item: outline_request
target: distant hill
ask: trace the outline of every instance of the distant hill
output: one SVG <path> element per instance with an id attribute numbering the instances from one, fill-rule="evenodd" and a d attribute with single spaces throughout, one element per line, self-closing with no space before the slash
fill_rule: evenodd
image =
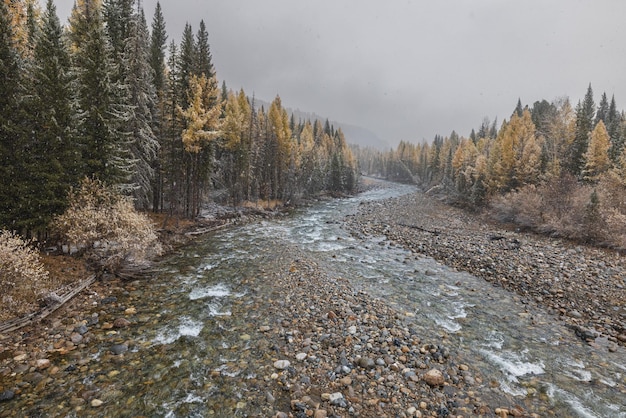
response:
<path id="1" fill-rule="evenodd" d="M 336 128 L 341 128 L 345 136 L 348 143 L 361 146 L 374 148 L 378 150 L 386 151 L 393 147 L 369 129 L 359 126 L 352 125 L 332 120 L 324 116 L 313 113 L 302 111 L 298 109 L 295 110 L 285 107 L 290 116 L 293 114 L 296 120 L 310 120 L 312 121 L 319 120 L 323 123 L 328 119 L 331 124 Z M 255 106 L 259 109 L 262 105 L 267 110 L 270 106 L 270 102 L 255 98 Z"/>

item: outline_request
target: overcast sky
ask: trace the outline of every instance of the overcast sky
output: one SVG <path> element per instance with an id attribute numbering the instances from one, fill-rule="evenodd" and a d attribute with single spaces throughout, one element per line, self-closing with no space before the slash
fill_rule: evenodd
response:
<path id="1" fill-rule="evenodd" d="M 569 96 L 574 106 L 584 95 L 588 84 L 592 84 L 596 104 L 604 91 L 615 96 L 619 110 L 626 104 L 626 0 L 527 0 L 522 2 L 505 0 L 351 0 L 161 0 L 169 37 L 179 42 L 186 21 L 196 30 L 202 18 L 206 22 L 214 62 L 219 80 L 236 90 L 243 87 L 246 93 L 270 101 L 279 93 L 284 106 L 326 116 L 333 120 L 366 127 L 394 146 L 399 141 L 431 141 L 435 134 L 447 135 L 453 130 L 466 137 L 486 117 L 500 121 L 509 117 L 519 97 L 525 105 L 538 100 Z M 75 0 L 56 0 L 59 15 L 65 23 Z M 142 0 L 148 23 L 152 21 L 156 0 Z"/>

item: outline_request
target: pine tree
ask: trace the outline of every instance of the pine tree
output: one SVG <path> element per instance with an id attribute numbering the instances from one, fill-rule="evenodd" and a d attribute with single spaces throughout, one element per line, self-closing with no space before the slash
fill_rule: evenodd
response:
<path id="1" fill-rule="evenodd" d="M 178 74 L 179 90 L 181 92 L 188 92 L 190 85 L 190 79 L 193 74 L 200 75 L 195 73 L 195 65 L 196 47 L 191 25 L 186 24 L 183 33 L 182 39 L 180 44 L 178 58 L 176 61 L 176 70 Z M 183 96 L 182 99 L 183 107 L 186 107 L 188 103 L 186 102 L 187 98 Z"/>
<path id="2" fill-rule="evenodd" d="M 163 203 L 163 192 L 164 184 L 163 171 L 165 140 L 165 115 L 166 77 L 165 52 L 167 37 L 165 22 L 159 1 L 157 2 L 151 28 L 150 43 L 150 66 L 152 70 L 152 79 L 157 101 L 153 111 L 152 120 L 152 130 L 159 143 L 159 153 L 157 158 L 154 162 L 153 168 L 155 173 L 152 189 L 153 201 L 153 210 L 158 211 L 162 209 Z"/>
<path id="3" fill-rule="evenodd" d="M 524 109 L 521 102 L 521 98 L 518 98 L 518 101 L 515 109 L 512 116 L 515 115 L 519 116 L 517 117 L 522 117 L 523 111 Z"/>
<path id="4" fill-rule="evenodd" d="M 130 135 L 130 149 L 134 163 L 131 182 L 136 205 L 140 208 L 149 208 L 151 201 L 152 181 L 154 177 L 153 165 L 157 158 L 159 144 L 152 129 L 153 125 L 152 119 L 157 107 L 157 98 L 153 83 L 151 68 L 149 64 L 149 36 L 142 9 L 132 15 L 128 32 L 128 37 L 124 40 L 125 46 L 122 64 L 126 68 L 123 72 L 125 76 L 123 81 L 128 93 L 126 104 L 126 111 L 123 117 L 124 123 L 122 129 Z"/>
<path id="5" fill-rule="evenodd" d="M 160 2 L 157 2 L 151 27 L 150 44 L 150 63 L 153 73 L 153 83 L 158 96 L 162 97 L 165 89 L 166 79 L 165 51 L 168 35 L 167 37 L 165 21 L 162 12 Z"/>
<path id="6" fill-rule="evenodd" d="M 104 29 L 101 6 L 99 0 L 77 0 L 71 14 L 69 30 L 71 46 L 73 70 L 77 76 L 77 103 L 79 108 L 78 133 L 83 149 L 84 174 L 90 177 L 98 178 L 109 184 L 121 185 L 129 183 L 133 164 L 128 147 L 128 140 L 118 130 L 121 125 L 122 110 L 119 102 L 124 98 L 119 91 L 119 87 L 111 81 L 117 74 L 115 65 L 112 58 L 113 51 L 108 42 Z"/>
<path id="7" fill-rule="evenodd" d="M 208 39 L 208 34 L 204 20 L 200 21 L 199 29 L 196 36 L 195 49 L 195 56 L 193 73 L 199 76 L 203 74 L 209 79 L 215 76 L 215 70 L 212 63 L 212 57 L 210 51 L 210 47 Z"/>
<path id="8" fill-rule="evenodd" d="M 117 63 L 121 62 L 125 49 L 126 40 L 130 35 L 132 21 L 134 8 L 134 0 L 104 0 L 102 8 L 103 10 L 103 19 L 106 26 L 106 32 L 113 50 L 113 54 Z"/>
<path id="9" fill-rule="evenodd" d="M 584 155 L 587 150 L 589 135 L 593 128 L 594 117 L 595 113 L 595 106 L 593 98 L 593 91 L 590 83 L 583 102 L 579 102 L 576 109 L 576 124 L 574 140 L 571 144 L 567 154 L 566 168 L 574 175 L 580 177 L 585 163 Z"/>
<path id="10" fill-rule="evenodd" d="M 595 117 L 594 126 L 598 124 L 601 120 L 606 126 L 609 116 L 609 104 L 606 93 L 604 91 L 597 109 Z"/>
<path id="11" fill-rule="evenodd" d="M 66 208 L 66 197 L 70 187 L 78 185 L 80 178 L 80 150 L 77 144 L 74 128 L 75 114 L 72 104 L 72 78 L 70 74 L 70 59 L 63 36 L 63 31 L 52 0 L 48 0 L 41 27 L 34 40 L 34 57 L 30 77 L 31 92 L 29 106 L 29 113 L 37 116 L 30 119 L 30 128 L 35 134 L 26 157 L 29 187 L 23 191 L 23 197 L 30 202 L 29 206 L 33 212 L 24 227 L 33 230 L 43 230 L 55 215 L 59 214 Z"/>
<path id="12" fill-rule="evenodd" d="M 624 139 L 625 137 L 621 130 L 622 122 L 622 116 L 617 110 L 614 96 L 613 95 L 609 108 L 606 126 L 611 142 L 611 146 L 609 153 L 612 161 L 616 164 L 620 157 L 624 148 Z"/>
<path id="13" fill-rule="evenodd" d="M 20 70 L 18 53 L 15 44 L 15 36 L 12 29 L 11 15 L 4 1 L 0 1 L 0 187 L 0 226 L 9 229 L 14 228 L 13 222 L 18 215 L 18 202 L 20 189 L 18 181 L 21 172 L 20 161 L 18 160 L 19 136 L 18 122 L 15 117 L 19 110 L 18 99 L 20 82 L 19 78 Z"/>

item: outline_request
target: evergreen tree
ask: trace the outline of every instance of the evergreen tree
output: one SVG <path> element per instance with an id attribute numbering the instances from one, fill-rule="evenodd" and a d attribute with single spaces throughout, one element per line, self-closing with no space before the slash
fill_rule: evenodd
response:
<path id="1" fill-rule="evenodd" d="M 624 147 L 624 139 L 625 137 L 621 129 L 622 125 L 622 116 L 617 110 L 614 96 L 613 95 L 609 108 L 606 126 L 609 135 L 611 146 L 609 152 L 611 159 L 614 163 L 617 163 Z"/>
<path id="2" fill-rule="evenodd" d="M 153 210 L 157 211 L 163 208 L 163 188 L 164 186 L 163 169 L 165 141 L 165 114 L 166 77 L 165 52 L 167 37 L 165 22 L 159 1 L 157 2 L 151 28 L 150 43 L 150 66 L 152 70 L 152 77 L 153 85 L 156 96 L 156 104 L 153 110 L 152 121 L 152 130 L 159 143 L 159 153 L 153 164 L 154 173 L 155 173 L 152 187 L 153 203 L 152 201 Z"/>
<path id="3" fill-rule="evenodd" d="M 151 27 L 150 44 L 150 63 L 153 73 L 153 83 L 158 96 L 162 98 L 166 85 L 165 51 L 168 35 L 167 37 L 165 21 L 162 12 L 160 2 L 157 2 Z"/>
<path id="4" fill-rule="evenodd" d="M 15 38 L 12 28 L 11 16 L 4 1 L 0 1 L 0 226 L 6 228 L 14 228 L 13 222 L 18 214 L 18 201 L 20 190 L 18 181 L 21 171 L 20 163 L 18 159 L 19 137 L 18 123 L 15 117 L 19 112 L 18 98 L 20 81 L 19 77 L 20 71 L 18 51 L 15 46 Z"/>
<path id="5" fill-rule="evenodd" d="M 133 163 L 129 152 L 127 139 L 118 130 L 121 125 L 122 110 L 119 102 L 124 98 L 119 92 L 119 88 L 112 80 L 117 72 L 112 57 L 112 51 L 104 31 L 101 6 L 99 0 L 77 0 L 72 11 L 69 29 L 71 44 L 73 70 L 77 76 L 76 90 L 79 113 L 77 128 L 83 151 L 82 159 L 85 165 L 83 172 L 89 177 L 98 178 L 109 184 L 127 184 L 131 177 Z"/>
<path id="6" fill-rule="evenodd" d="M 134 0 L 104 0 L 103 5 L 103 19 L 106 26 L 106 30 L 113 52 L 116 61 L 121 62 L 125 49 L 126 40 L 130 35 L 132 21 L 134 8 Z"/>
<path id="7" fill-rule="evenodd" d="M 521 98 L 518 98 L 518 101 L 515 110 L 514 109 L 513 115 L 517 115 L 518 117 L 522 117 L 522 114 L 524 109 L 521 102 Z"/>
<path id="8" fill-rule="evenodd" d="M 125 48 L 123 57 L 124 75 L 124 80 L 128 94 L 126 105 L 126 111 L 123 117 L 124 123 L 122 129 L 130 136 L 130 149 L 134 163 L 131 182 L 136 205 L 140 208 L 149 208 L 151 201 L 152 181 L 154 177 L 153 165 L 157 158 L 159 144 L 152 129 L 153 125 L 152 120 L 156 112 L 157 98 L 153 83 L 151 67 L 149 61 L 149 35 L 142 9 L 132 15 L 127 38 L 125 40 Z"/>
<path id="9" fill-rule="evenodd" d="M 597 109 L 595 117 L 594 126 L 598 124 L 601 120 L 606 126 L 609 116 L 609 104 L 606 93 L 604 91 Z"/>
<path id="10" fill-rule="evenodd" d="M 195 56 L 196 47 L 191 25 L 186 24 L 183 33 L 182 39 L 180 44 L 178 58 L 176 61 L 176 71 L 178 75 L 178 80 L 179 84 L 178 88 L 180 92 L 185 92 L 189 91 L 191 75 L 195 74 Z M 182 99 L 183 107 L 187 106 L 187 98 L 183 95 Z"/>
<path id="11" fill-rule="evenodd" d="M 196 36 L 193 73 L 199 76 L 203 74 L 209 79 L 215 76 L 215 70 L 212 63 L 212 57 L 210 51 L 210 47 L 208 39 L 208 34 L 204 20 L 200 21 L 199 29 Z"/>
<path id="12" fill-rule="evenodd" d="M 585 163 L 584 155 L 587 149 L 589 135 L 593 128 L 594 117 L 595 113 L 595 104 L 593 98 L 593 91 L 590 83 L 583 102 L 579 102 L 576 109 L 576 126 L 574 139 L 568 151 L 567 160 L 567 169 L 574 175 L 580 177 Z"/>
<path id="13" fill-rule="evenodd" d="M 52 0 L 48 0 L 41 27 L 35 39 L 33 63 L 30 77 L 32 90 L 30 96 L 29 113 L 37 116 L 30 119 L 29 129 L 36 133 L 29 147 L 29 152 L 26 156 L 26 170 L 29 186 L 23 192 L 23 196 L 29 203 L 29 207 L 33 211 L 24 227 L 33 230 L 43 230 L 55 215 L 60 214 L 65 208 L 67 194 L 71 186 L 78 185 L 80 178 L 80 150 L 77 143 L 74 129 L 75 113 L 72 104 L 72 78 L 70 74 L 70 59 L 63 36 L 63 31 Z"/>

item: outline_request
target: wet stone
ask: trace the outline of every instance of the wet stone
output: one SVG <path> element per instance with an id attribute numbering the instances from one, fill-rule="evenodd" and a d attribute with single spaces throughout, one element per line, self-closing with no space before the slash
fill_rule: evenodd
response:
<path id="1" fill-rule="evenodd" d="M 12 400 L 15 396 L 15 392 L 11 390 L 6 390 L 2 392 L 0 392 L 0 402 L 4 402 Z"/>
<path id="2" fill-rule="evenodd" d="M 131 322 L 125 318 L 117 318 L 114 322 L 113 324 L 114 328 L 125 328 L 131 325 Z"/>
<path id="3" fill-rule="evenodd" d="M 114 344 L 110 349 L 111 353 L 112 353 L 115 355 L 120 355 L 128 351 L 128 346 L 125 344 Z"/>
<path id="4" fill-rule="evenodd" d="M 83 324 L 78 326 L 73 330 L 77 333 L 81 335 L 82 335 L 86 334 L 89 330 L 87 326 Z"/>

